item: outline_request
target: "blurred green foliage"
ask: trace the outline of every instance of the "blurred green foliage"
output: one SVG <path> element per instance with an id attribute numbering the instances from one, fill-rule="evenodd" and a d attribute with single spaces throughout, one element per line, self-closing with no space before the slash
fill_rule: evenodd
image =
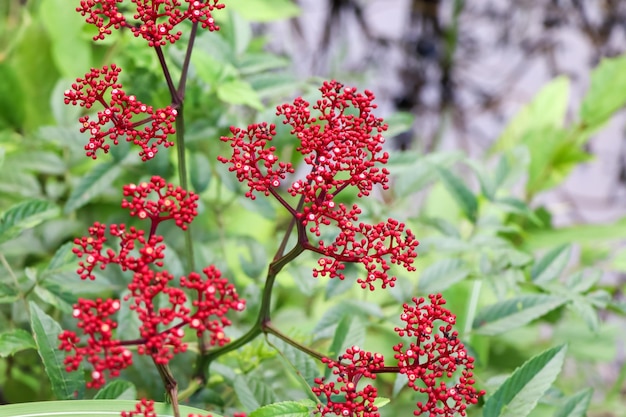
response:
<path id="1" fill-rule="evenodd" d="M 475 356 L 478 385 L 487 390 L 486 403 L 470 411 L 473 415 L 583 416 L 592 397 L 588 386 L 596 389 L 589 415 L 626 409 L 622 393 L 626 368 L 615 360 L 618 344 L 624 340 L 615 322 L 622 326 L 626 305 L 614 297 L 624 290 L 605 277 L 625 271 L 624 253 L 612 246 L 626 235 L 626 218 L 609 225 L 580 225 L 554 229 L 549 210 L 534 203 L 537 194 L 557 187 L 577 165 L 589 160 L 584 145 L 626 102 L 626 56 L 604 60 L 591 75 L 591 84 L 573 123 L 565 123 L 569 82 L 564 76 L 554 80 L 512 119 L 483 160 L 470 159 L 460 152 L 436 152 L 425 156 L 411 151 L 391 153 L 392 187 L 380 197 L 362 201 L 363 221 L 376 222 L 391 217 L 405 221 L 421 241 L 416 273 L 397 272 L 397 286 L 385 292 L 365 293 L 348 278 L 357 272 L 348 268 L 346 281 L 311 278 L 314 257 L 303 256 L 280 274 L 274 295 L 273 323 L 293 338 L 330 355 L 355 344 L 391 357 L 398 337 L 393 331 L 403 303 L 414 297 L 441 291 L 458 319 L 459 334 Z M 78 132 L 79 109 L 63 105 L 63 90 L 91 68 L 114 62 L 123 67 L 122 82 L 137 97 L 158 107 L 170 101 L 154 54 L 127 31 L 99 44 L 91 42 L 92 31 L 64 0 L 30 1 L 7 0 L 0 5 L 0 374 L 1 399 L 8 403 L 81 397 L 132 399 L 136 396 L 163 397 L 156 369 L 140 361 L 99 393 L 81 390 L 83 375 L 64 374 L 54 345 L 57 329 L 75 327 L 70 312 L 78 297 L 120 296 L 127 279 L 121 271 L 108 271 L 93 282 L 82 282 L 74 272 L 77 264 L 71 252 L 73 237 L 83 236 L 93 221 L 127 223 L 126 213 L 119 209 L 121 185 L 159 175 L 173 179 L 177 162 L 175 152 L 161 151 L 155 159 L 143 164 L 126 143 L 94 162 L 84 157 L 85 136 Z M 265 38 L 255 36 L 250 23 L 290 18 L 299 12 L 292 2 L 255 0 L 244 6 L 236 1 L 219 15 L 221 32 L 200 34 L 193 57 L 185 108 L 187 148 L 192 189 L 201 195 L 200 215 L 193 224 L 197 263 L 215 264 L 234 281 L 248 302 L 248 311 L 236 320 L 230 336 L 242 334 L 254 320 L 265 270 L 290 217 L 271 199 L 246 200 L 242 186 L 215 157 L 228 151 L 219 139 L 232 125 L 243 126 L 255 121 L 276 122 L 275 106 L 299 94 L 315 98 L 316 80 L 301 80 L 292 74 L 290 59 L 265 51 Z M 249 412 L 276 401 L 308 399 L 307 386 L 325 369 L 309 357 L 278 340 L 261 338 L 214 363 L 209 383 L 189 399 L 189 405 L 229 413 L 236 409 Z M 393 400 L 381 410 L 383 416 L 411 415 L 415 401 L 402 376 L 382 375 L 377 379 L 381 395 Z M 174 275 L 184 275 L 182 236 L 165 226 L 166 266 Z M 183 390 L 193 373 L 194 339 L 189 335 L 190 352 L 178 356 L 171 365 Z M 301 163 L 288 129 L 278 123 L 275 143 L 283 160 Z M 136 328 L 122 309 L 118 337 L 131 339 Z M 185 52 L 177 45 L 166 47 L 167 58 L 178 72 Z M 390 119 L 390 130 L 399 132 L 410 127 L 411 119 L 402 115 Z M 621 367 L 616 381 L 590 372 L 602 366 Z"/>

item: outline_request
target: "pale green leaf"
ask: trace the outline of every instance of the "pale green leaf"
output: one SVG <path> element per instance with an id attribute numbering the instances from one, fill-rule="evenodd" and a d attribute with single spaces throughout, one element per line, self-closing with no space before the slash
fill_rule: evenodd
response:
<path id="1" fill-rule="evenodd" d="M 232 2 L 228 3 L 228 7 L 238 12 L 247 20 L 251 22 L 266 22 L 278 20 L 284 20 L 300 15 L 300 8 L 292 0 L 247 0 L 244 2 Z"/>
<path id="2" fill-rule="evenodd" d="M 618 57 L 603 59 L 598 66 L 592 71 L 590 88 L 584 98 L 580 110 L 580 118 L 586 130 L 592 130 L 602 125 L 609 119 L 611 115 L 626 103 L 626 54 Z"/>
<path id="3" fill-rule="evenodd" d="M 249 375 L 237 375 L 235 379 L 233 387 L 238 398 L 247 410 L 255 410 L 262 406 L 276 402 L 276 396 L 270 386 L 263 379 Z"/>
<path id="4" fill-rule="evenodd" d="M 133 411 L 138 401 L 122 400 L 86 400 L 64 401 L 52 401 L 32 402 L 17 404 L 3 405 L 0 409 L 0 417 L 47 417 L 70 416 L 108 417 L 119 416 L 122 411 Z M 171 404 L 159 403 L 154 403 L 154 410 L 157 417 L 174 417 L 174 412 Z M 179 405 L 180 415 L 207 415 L 205 410 Z M 212 417 L 222 417 L 218 413 L 211 412 Z"/>
<path id="5" fill-rule="evenodd" d="M 534 283 L 541 284 L 552 282 L 558 279 L 570 260 L 572 246 L 568 244 L 557 247 L 547 253 L 539 260 L 534 264 L 531 270 L 531 278 Z"/>
<path id="6" fill-rule="evenodd" d="M 280 350 L 285 360 L 287 360 L 296 372 L 300 374 L 309 387 L 314 384 L 314 379 L 319 376 L 319 372 L 317 362 L 310 356 L 306 353 L 271 335 L 271 344 Z"/>
<path id="7" fill-rule="evenodd" d="M 264 107 L 257 93 L 248 82 L 238 79 L 233 79 L 233 80 L 221 82 L 216 87 L 217 95 L 219 99 L 226 103 L 235 104 L 246 105 L 258 110 L 263 110 Z"/>
<path id="8" fill-rule="evenodd" d="M 586 415 L 593 393 L 593 388 L 586 388 L 573 395 L 555 412 L 554 417 L 583 417 Z"/>
<path id="9" fill-rule="evenodd" d="M 437 167 L 437 171 L 445 187 L 457 203 L 464 214 L 472 223 L 476 223 L 478 208 L 478 202 L 474 194 L 464 183 L 460 178 L 456 176 L 448 169 L 441 167 Z"/>
<path id="10" fill-rule="evenodd" d="M 428 294 L 441 292 L 447 289 L 453 285 L 463 280 L 469 276 L 470 270 L 466 263 L 462 259 L 456 258 L 446 258 L 435 262 L 426 268 L 421 274 L 419 279 L 418 288 L 420 293 Z"/>

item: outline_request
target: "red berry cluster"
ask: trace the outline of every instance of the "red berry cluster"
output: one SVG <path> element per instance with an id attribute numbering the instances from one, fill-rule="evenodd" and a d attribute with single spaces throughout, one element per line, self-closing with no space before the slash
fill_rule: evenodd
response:
<path id="1" fill-rule="evenodd" d="M 409 388 L 426 395 L 427 400 L 418 402 L 414 415 L 418 416 L 426 413 L 431 417 L 443 416 L 450 417 L 458 415 L 465 416 L 468 405 L 477 403 L 478 397 L 484 395 L 484 391 L 476 391 L 472 376 L 473 358 L 469 356 L 463 344 L 459 341 L 457 332 L 451 329 L 457 318 L 448 310 L 443 307 L 445 301 L 441 294 L 429 295 L 430 303 L 425 303 L 424 298 L 413 298 L 414 305 L 404 304 L 404 311 L 400 318 L 406 325 L 394 329 L 401 337 L 410 339 L 408 346 L 400 343 L 394 347 L 397 366 L 385 366 L 383 356 L 377 353 L 364 352 L 357 347 L 350 348 L 335 361 L 327 358 L 323 360 L 333 371 L 341 388 L 334 382 L 327 382 L 322 378 L 316 379 L 312 391 L 324 401 L 317 409 L 319 414 L 352 417 L 360 416 L 375 417 L 379 416 L 374 403 L 377 393 L 376 388 L 368 384 L 359 390 L 356 386 L 361 378 L 374 379 L 378 373 L 393 372 L 407 375 Z M 436 322 L 443 322 L 438 328 Z"/>
<path id="2" fill-rule="evenodd" d="M 101 40 L 112 33 L 112 28 L 117 29 L 128 27 L 136 37 L 142 37 L 148 42 L 149 46 L 163 46 L 169 42 L 173 43 L 180 39 L 182 32 L 173 30 L 177 25 L 186 20 L 200 23 L 202 27 L 213 31 L 220 30 L 212 15 L 212 11 L 226 7 L 217 0 L 148 0 L 81 0 L 80 5 L 76 10 L 82 15 L 86 17 L 86 22 L 95 25 L 98 29 L 98 34 L 94 36 L 93 40 Z M 131 21 L 124 15 L 123 11 L 128 9 L 128 3 L 133 3 L 133 13 Z M 120 3 L 125 3 L 125 8 L 118 7 Z"/>
<path id="3" fill-rule="evenodd" d="M 369 384 L 360 389 L 357 387 L 361 377 L 372 379 L 376 378 L 375 371 L 382 369 L 384 365 L 384 357 L 380 354 L 363 351 L 357 346 L 352 346 L 336 361 L 323 357 L 323 362 L 327 364 L 336 376 L 337 382 L 325 382 L 323 378 L 316 378 L 312 390 L 316 395 L 324 400 L 324 404 L 318 404 L 317 411 L 322 415 L 332 414 L 347 417 L 359 416 L 366 417 L 378 417 L 378 409 L 374 404 L 377 394 L 377 389 Z"/>
<path id="4" fill-rule="evenodd" d="M 162 178 L 154 175 L 149 182 L 143 182 L 139 184 L 130 184 L 123 187 L 123 193 L 125 197 L 131 197 L 131 199 L 122 201 L 122 208 L 130 208 L 130 215 L 143 219 L 147 218 L 151 220 L 153 228 L 156 228 L 160 222 L 173 219 L 178 227 L 185 231 L 197 213 L 197 201 L 200 197 L 192 192 L 188 192 L 180 187 L 169 184 Z M 151 201 L 149 198 L 151 194 L 155 196 Z"/>
<path id="5" fill-rule="evenodd" d="M 114 64 L 109 67 L 104 65 L 101 69 L 94 68 L 82 78 L 78 78 L 64 94 L 66 104 L 79 105 L 88 109 L 98 101 L 105 109 L 98 112 L 96 120 L 91 120 L 90 116 L 86 115 L 79 118 L 81 125 L 80 132 L 89 132 L 91 137 L 85 148 L 86 156 L 96 159 L 98 149 L 106 153 L 110 150 L 110 145 L 105 142 L 107 138 L 117 146 L 120 137 L 141 147 L 140 155 L 143 161 L 153 158 L 156 154 L 160 145 L 167 147 L 172 146 L 174 142 L 168 141 L 168 135 L 175 133 L 174 125 L 177 112 L 171 105 L 161 109 L 156 109 L 141 102 L 134 96 L 126 94 L 117 79 L 121 69 Z"/>
<path id="6" fill-rule="evenodd" d="M 141 416 L 146 417 L 158 417 L 154 410 L 154 400 L 141 399 L 139 403 L 137 403 L 134 410 L 129 412 L 125 411 L 121 412 L 121 417 L 137 417 Z M 232 417 L 246 417 L 246 413 L 241 412 L 239 413 L 234 413 Z M 202 415 L 194 413 L 188 415 L 188 417 L 203 417 Z M 212 414 L 207 414 L 206 417 L 212 417 Z"/>
<path id="7" fill-rule="evenodd" d="M 76 370 L 84 358 L 93 365 L 92 380 L 87 386 L 98 388 L 105 382 L 104 372 L 108 370 L 112 377 L 132 363 L 132 353 L 122 346 L 137 345 L 138 354 L 150 355 L 156 363 L 167 364 L 174 354 L 185 351 L 188 345 L 183 342 L 185 326 L 191 327 L 199 337 L 208 334 L 209 344 L 221 346 L 229 342 L 223 329 L 232 323 L 225 315 L 231 310 L 242 311 L 245 307 L 245 301 L 239 298 L 234 286 L 213 266 L 205 268 L 202 275 L 194 272 L 180 278 L 179 286 L 171 285 L 175 277 L 167 271 L 157 269 L 163 267 L 164 251 L 163 237 L 155 234 L 156 226 L 165 220 L 173 220 L 184 230 L 196 214 L 198 196 L 167 183 L 161 177 L 153 177 L 150 182 L 124 186 L 124 194 L 131 199 L 123 201 L 122 206 L 130 209 L 131 215 L 151 221 L 150 233 L 146 236 L 145 231 L 123 225 L 95 223 L 89 230 L 89 236 L 76 239 L 74 252 L 80 259 L 78 272 L 82 279 L 95 279 L 94 269 L 104 269 L 111 264 L 116 264 L 124 271 L 133 272 L 132 278 L 127 287 L 129 292 L 122 301 L 128 301 L 130 310 L 135 312 L 140 322 L 139 340 L 121 341 L 112 335 L 117 324 L 111 317 L 121 308 L 120 300 L 80 300 L 74 308 L 74 314 L 85 337 L 85 344 L 81 345 L 81 338 L 71 331 L 64 331 L 60 336 L 62 350 L 75 353 L 66 357 L 65 362 L 68 371 Z M 107 245 L 109 238 L 119 239 L 119 245 Z M 196 296 L 190 301 L 185 289 Z"/>
<path id="8" fill-rule="evenodd" d="M 429 413 L 429 417 L 442 416 L 451 417 L 457 415 L 465 416 L 467 404 L 476 404 L 479 396 L 484 395 L 483 391 L 477 392 L 473 386 L 475 382 L 472 373 L 474 359 L 469 354 L 458 338 L 458 333 L 452 329 L 457 317 L 444 307 L 445 301 L 441 294 L 431 294 L 427 305 L 424 298 L 413 298 L 414 305 L 404 304 L 404 311 L 400 318 L 406 325 L 394 328 L 398 334 L 411 340 L 407 345 L 400 343 L 394 347 L 394 358 L 398 360 L 399 372 L 407 375 L 409 387 L 427 396 L 427 400 L 418 402 L 415 414 Z M 458 370 L 462 371 L 455 382 L 448 382 L 454 377 Z M 436 322 L 443 322 L 439 326 Z"/>
<path id="9" fill-rule="evenodd" d="M 323 227 L 329 227 L 336 238 L 330 244 L 321 240 L 318 245 L 310 245 L 306 236 L 300 242 L 304 247 L 323 256 L 313 276 L 345 277 L 341 272 L 347 262 L 363 263 L 368 275 L 358 280 L 361 286 L 373 290 L 375 282 L 380 282 L 383 288 L 394 285 L 395 277 L 389 275 L 390 263 L 400 265 L 412 272 L 418 242 L 413 234 L 403 224 L 392 219 L 373 225 L 358 222 L 361 209 L 355 204 L 350 208 L 335 201 L 335 197 L 347 187 L 356 187 L 358 196 L 368 196 L 376 184 L 388 187 L 388 170 L 377 166 L 387 162 L 388 154 L 382 150 L 384 139 L 382 134 L 388 127 L 372 114 L 374 95 L 368 91 L 360 93 L 335 81 L 324 83 L 320 89 L 322 98 L 313 105 L 316 115 L 312 117 L 309 103 L 298 97 L 294 102 L 277 107 L 277 114 L 285 117 L 284 123 L 292 126 L 291 133 L 299 139 L 298 149 L 311 169 L 305 178 L 293 182 L 287 190 L 291 195 L 302 199 L 302 205 L 291 205 L 277 193 L 286 175 L 295 172 L 291 164 L 279 161 L 275 148 L 269 144 L 275 134 L 275 126 L 264 123 L 250 125 L 247 129 L 231 128 L 232 137 L 221 137 L 222 141 L 229 142 L 233 150 L 231 158 L 218 157 L 221 162 L 230 164 L 229 170 L 235 172 L 240 182 L 248 183 L 247 196 L 253 199 L 255 191 L 274 196 L 295 216 L 302 227 L 319 237 Z"/>

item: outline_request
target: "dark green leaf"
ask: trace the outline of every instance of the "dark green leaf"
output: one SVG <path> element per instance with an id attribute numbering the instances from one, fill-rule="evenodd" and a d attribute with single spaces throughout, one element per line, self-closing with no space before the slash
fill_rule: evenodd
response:
<path id="1" fill-rule="evenodd" d="M 555 413 L 553 417 L 583 417 L 586 415 L 593 393 L 593 388 L 586 388 L 570 397 Z"/>
<path id="2" fill-rule="evenodd" d="M 19 234 L 23 231 L 34 227 L 45 220 L 56 217 L 59 213 L 59 208 L 54 204 L 50 202 L 41 200 L 29 200 L 17 204 L 8 209 L 2 216 L 0 220 L 0 243 L 6 242 Z"/>
<path id="3" fill-rule="evenodd" d="M 437 171 L 444 185 L 455 200 L 465 215 L 472 223 L 476 223 L 478 208 L 478 202 L 475 196 L 469 188 L 456 176 L 448 169 L 441 167 L 437 167 Z"/>
<path id="4" fill-rule="evenodd" d="M 513 373 L 496 391 L 486 402 L 483 412 L 483 417 L 526 417 L 534 408 L 539 400 L 550 387 L 560 372 L 565 358 L 566 346 L 558 346 L 533 357 L 517 369 Z"/>
<path id="5" fill-rule="evenodd" d="M 541 284 L 552 282 L 558 279 L 568 263 L 571 255 L 571 245 L 568 244 L 555 248 L 547 253 L 538 261 L 533 266 L 531 270 L 531 278 L 534 283 Z"/>
<path id="6" fill-rule="evenodd" d="M 137 394 L 135 386 L 131 382 L 123 380 L 118 379 L 110 382 L 96 393 L 94 397 L 95 400 L 102 399 L 102 400 L 107 399 L 134 400 Z"/>
<path id="7" fill-rule="evenodd" d="M 428 294 L 440 292 L 444 291 L 453 285 L 468 277 L 470 273 L 470 269 L 462 259 L 454 258 L 446 258 L 440 260 L 429 266 L 422 272 L 419 279 L 418 288 L 420 293 Z"/>
<path id="8" fill-rule="evenodd" d="M 80 370 L 70 373 L 66 372 L 64 362 L 65 352 L 58 349 L 59 343 L 58 337 L 61 332 L 61 328 L 59 324 L 38 307 L 35 303 L 30 303 L 31 325 L 38 352 L 42 360 L 46 373 L 50 379 L 52 390 L 57 398 L 62 399 L 79 399 L 84 396 L 85 384 L 82 371 Z"/>
<path id="9" fill-rule="evenodd" d="M 505 301 L 499 302 L 484 309 L 479 312 L 474 322 L 473 327 L 478 334 L 495 335 L 519 327 L 532 321 L 563 305 L 567 301 L 567 297 L 538 294 L 519 296 Z"/>
<path id="10" fill-rule="evenodd" d="M 113 182 L 122 172 L 120 164 L 114 161 L 111 161 L 98 165 L 91 171 L 81 178 L 79 182 L 72 191 L 64 208 L 64 212 L 68 214 L 81 207 L 105 191 L 110 189 Z"/>
<path id="11" fill-rule="evenodd" d="M 31 334 L 22 329 L 11 329 L 0 333 L 0 357 L 7 357 L 13 355 L 13 354 L 23 350 L 36 348 L 35 342 Z"/>

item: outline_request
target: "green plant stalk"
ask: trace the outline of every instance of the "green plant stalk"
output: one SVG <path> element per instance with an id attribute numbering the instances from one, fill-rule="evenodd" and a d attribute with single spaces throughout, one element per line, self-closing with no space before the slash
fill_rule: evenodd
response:
<path id="1" fill-rule="evenodd" d="M 474 320 L 476 316 L 478 305 L 478 300 L 480 295 L 482 284 L 482 280 L 477 278 L 474 282 L 467 309 L 465 320 L 465 324 L 463 332 L 464 333 L 463 338 L 466 342 L 469 342 L 471 338 L 471 332 Z"/>

